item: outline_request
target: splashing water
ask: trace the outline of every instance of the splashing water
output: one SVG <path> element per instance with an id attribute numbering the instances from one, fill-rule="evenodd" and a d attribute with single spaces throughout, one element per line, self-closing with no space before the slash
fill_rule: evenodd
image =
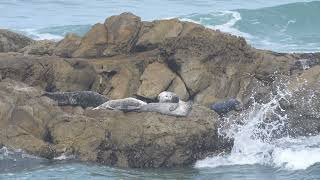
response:
<path id="1" fill-rule="evenodd" d="M 219 133 L 224 136 L 234 139 L 234 145 L 230 154 L 211 157 L 198 161 L 195 166 L 197 168 L 214 168 L 219 166 L 242 165 L 248 165 L 257 164 L 290 170 L 305 169 L 314 164 L 320 161 L 320 136 L 304 137 L 293 138 L 288 135 L 288 129 L 287 124 L 288 120 L 287 115 L 281 115 L 281 111 L 285 111 L 281 107 L 279 101 L 288 99 L 293 95 L 289 92 L 278 88 L 278 92 L 276 95 L 272 95 L 272 99 L 267 104 L 262 104 L 254 103 L 247 113 L 240 114 L 238 118 L 234 118 L 230 117 L 225 119 L 226 123 L 228 127 L 221 127 Z"/>

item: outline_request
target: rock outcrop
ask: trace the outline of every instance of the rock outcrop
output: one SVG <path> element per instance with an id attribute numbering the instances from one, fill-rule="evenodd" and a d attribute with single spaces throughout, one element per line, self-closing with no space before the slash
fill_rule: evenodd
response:
<path id="1" fill-rule="evenodd" d="M 25 53 L 0 53 L 0 109 L 1 143 L 7 145 L 24 149 L 28 152 L 50 158 L 65 153 L 71 153 L 83 160 L 94 161 L 105 164 L 126 167 L 164 167 L 188 165 L 207 154 L 228 150 L 231 144 L 220 139 L 217 133 L 217 125 L 221 122 L 215 113 L 207 109 L 210 104 L 232 98 L 239 99 L 246 109 L 254 102 L 261 103 L 269 102 L 283 80 L 290 83 L 286 88 L 293 93 L 291 99 L 281 101 L 281 105 L 290 120 L 289 125 L 292 130 L 292 135 L 319 134 L 318 99 L 320 53 L 292 54 L 258 50 L 248 45 L 243 38 L 209 29 L 193 23 L 180 21 L 176 19 L 145 22 L 131 13 L 124 13 L 118 16 L 108 17 L 104 24 L 97 24 L 83 37 L 68 35 L 58 43 L 33 42 L 26 38 L 7 32 L 0 34 L 0 51 L 20 51 Z M 173 91 L 185 101 L 193 100 L 195 104 L 189 116 L 180 118 L 152 113 L 126 113 L 103 110 L 96 111 L 79 107 L 59 107 L 56 102 L 41 96 L 42 91 L 54 92 L 59 91 L 94 91 L 112 99 L 135 97 L 150 102 L 155 101 L 158 94 L 163 91 Z M 305 106 L 310 95 L 315 101 Z"/>
<path id="2" fill-rule="evenodd" d="M 94 25 L 91 29 L 82 39 L 79 48 L 75 50 L 75 51 L 72 55 L 72 57 L 85 57 L 90 58 L 102 56 L 104 50 L 107 44 L 108 39 L 107 34 L 107 30 L 103 24 L 97 23 L 99 24 Z M 72 44 L 73 40 L 68 40 L 71 41 Z"/>
<path id="3" fill-rule="evenodd" d="M 147 98 L 152 99 L 156 99 L 156 98 L 159 94 L 167 89 L 172 82 L 175 77 L 175 75 L 166 65 L 161 63 L 156 62 L 147 66 L 140 79 L 142 82 L 137 93 L 137 95 Z"/>
<path id="4" fill-rule="evenodd" d="M 216 115 L 208 109 L 200 106 L 195 106 L 188 117 L 180 118 L 171 116 L 167 116 L 156 113 L 139 113 L 135 112 L 125 113 L 119 111 L 101 110 L 82 109 L 81 107 L 64 107 L 60 108 L 57 103 L 46 97 L 41 95 L 42 91 L 37 88 L 30 87 L 25 84 L 6 79 L 0 82 L 0 104 L 1 108 L 0 115 L 0 143 L 13 148 L 19 148 L 23 149 L 29 153 L 38 155 L 48 158 L 53 158 L 65 154 L 72 154 L 85 161 L 92 161 L 99 162 L 103 164 L 124 167 L 162 167 L 183 166 L 193 164 L 197 159 L 205 157 L 208 153 L 217 153 L 226 150 L 230 147 L 229 142 L 218 138 L 217 133 L 217 123 L 218 119 Z"/>
<path id="5" fill-rule="evenodd" d="M 62 57 L 70 58 L 75 51 L 79 48 L 81 41 L 81 37 L 80 37 L 75 34 L 74 34 L 70 33 L 72 34 L 67 34 L 64 39 L 59 42 L 56 46 L 54 52 L 55 55 Z"/>
<path id="6" fill-rule="evenodd" d="M 33 40 L 25 36 L 13 32 L 7 31 L 9 30 L 0 29 L 0 52 L 16 52 L 22 48 L 32 43 L 33 41 Z"/>
<path id="7" fill-rule="evenodd" d="M 29 45 L 21 49 L 20 48 L 20 52 L 25 53 L 23 54 L 36 55 L 41 55 L 39 56 L 48 55 L 53 55 L 55 49 L 56 43 L 54 41 L 46 40 L 41 40 L 39 41 L 35 41 Z"/>

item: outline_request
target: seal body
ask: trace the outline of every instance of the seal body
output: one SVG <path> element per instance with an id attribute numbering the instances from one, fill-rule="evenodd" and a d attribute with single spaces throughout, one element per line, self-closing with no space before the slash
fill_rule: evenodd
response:
<path id="1" fill-rule="evenodd" d="M 73 92 L 52 92 L 54 93 L 48 92 L 44 93 L 43 95 L 48 97 L 56 101 L 57 101 L 59 106 L 80 106 L 84 108 L 91 107 L 96 107 L 108 101 L 108 99 L 104 96 L 98 93 L 91 91 L 75 91 Z"/>
<path id="2" fill-rule="evenodd" d="M 235 110 L 237 111 L 241 110 L 241 103 L 236 99 L 232 99 L 234 98 L 221 102 L 215 103 L 210 106 L 210 109 L 215 111 L 216 112 L 220 115 L 222 115 L 226 114 L 231 111 Z"/>
<path id="3" fill-rule="evenodd" d="M 95 108 L 94 109 L 94 110 L 101 109 L 120 110 L 126 112 L 135 111 L 139 110 L 141 107 L 142 106 L 148 104 L 143 101 L 133 98 L 123 98 L 125 99 L 111 100 Z"/>
<path id="4" fill-rule="evenodd" d="M 187 116 L 192 109 L 192 102 L 188 101 L 190 102 L 179 101 L 179 103 L 151 103 L 144 105 L 140 108 L 139 112 L 157 112 L 161 114 L 181 117 L 183 116 Z"/>

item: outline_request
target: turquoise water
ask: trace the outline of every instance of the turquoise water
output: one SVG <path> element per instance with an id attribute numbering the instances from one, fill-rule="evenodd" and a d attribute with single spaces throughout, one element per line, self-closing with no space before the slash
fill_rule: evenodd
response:
<path id="1" fill-rule="evenodd" d="M 89 30 L 92 25 L 97 22 L 103 22 L 106 17 L 120 13 L 125 11 L 129 11 L 141 16 L 143 20 L 148 20 L 178 17 L 183 20 L 191 21 L 205 25 L 210 28 L 217 29 L 237 35 L 244 36 L 251 45 L 258 48 L 278 51 L 283 52 L 309 52 L 320 51 L 320 22 L 317 17 L 320 17 L 320 1 L 311 2 L 307 0 L 267 0 L 186 0 L 107 0 L 109 1 L 98 0 L 1 0 L 0 5 L 0 28 L 8 28 L 23 33 L 35 39 L 60 39 L 68 32 L 74 32 L 82 35 Z"/>
<path id="2" fill-rule="evenodd" d="M 24 157 L 13 160 L 10 163 L 7 159 L 6 163 L 0 161 L 0 179 L 13 180 L 29 180 L 56 179 L 54 180 L 63 179 L 73 180 L 86 179 L 96 180 L 129 179 L 161 180 L 165 179 L 172 180 L 178 179 L 209 180 L 215 179 L 220 180 L 274 180 L 298 180 L 302 179 L 309 180 L 313 180 L 320 179 L 320 164 L 316 164 L 304 170 L 299 170 L 293 171 L 258 165 L 239 165 L 225 166 L 214 168 L 199 168 L 201 169 L 191 168 L 155 169 L 125 169 L 108 167 L 95 164 L 63 161 L 49 161 L 40 159 L 28 158 Z"/>
<path id="3" fill-rule="evenodd" d="M 173 180 L 177 179 L 194 180 L 211 180 L 213 179 L 222 180 L 298 180 L 302 179 L 307 180 L 316 180 L 320 179 L 320 165 L 315 165 L 305 170 L 293 171 L 289 171 L 258 165 L 244 165 L 220 167 L 213 169 L 209 168 L 201 169 L 186 168 L 174 169 L 146 169 L 142 170 L 136 169 L 124 169 L 101 166 L 95 164 L 75 163 L 48 163 L 37 167 L 17 172 L 13 171 L 0 174 L 0 179 L 16 180 L 17 179 L 30 179 L 34 180 L 51 179 L 66 179 L 70 180 L 89 179 L 95 180 L 128 179 L 140 179 L 151 180 L 149 179 L 158 180 L 169 179 Z"/>

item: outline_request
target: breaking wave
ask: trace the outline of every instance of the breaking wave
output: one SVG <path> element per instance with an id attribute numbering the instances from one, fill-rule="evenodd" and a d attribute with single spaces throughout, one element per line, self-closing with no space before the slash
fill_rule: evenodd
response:
<path id="1" fill-rule="evenodd" d="M 262 104 L 256 103 L 248 110 L 236 117 L 232 116 L 224 118 L 224 122 L 219 131 L 220 135 L 234 139 L 234 144 L 230 154 L 219 155 L 201 160 L 196 163 L 195 167 L 200 168 L 213 168 L 221 166 L 244 165 L 258 165 L 256 164 L 287 170 L 297 170 L 306 169 L 320 161 L 320 135 L 305 137 L 291 137 L 289 134 L 289 129 L 287 125 L 289 120 L 286 114 L 279 113 L 279 107 L 281 112 L 283 110 L 279 102 L 282 100 L 289 100 L 292 96 L 291 92 L 290 92 L 285 89 L 278 88 L 278 92 L 274 95 L 268 103 Z M 315 100 L 316 97 L 310 96 L 309 101 Z"/>

